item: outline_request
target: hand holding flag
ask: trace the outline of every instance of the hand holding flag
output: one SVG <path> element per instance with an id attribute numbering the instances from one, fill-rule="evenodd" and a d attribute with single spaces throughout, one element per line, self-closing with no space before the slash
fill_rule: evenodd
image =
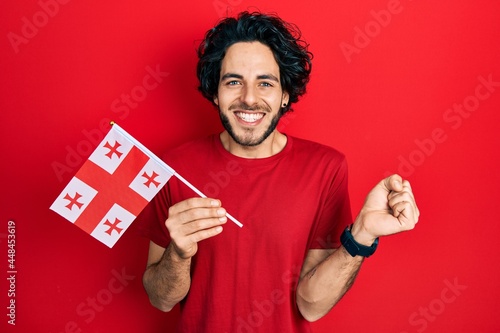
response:
<path id="1" fill-rule="evenodd" d="M 79 227 L 110 248 L 114 245 L 143 209 L 169 180 L 171 176 L 175 176 L 202 197 L 207 197 L 178 174 L 169 166 L 117 125 L 113 124 L 112 128 L 88 159 L 50 207 L 54 211 Z M 242 228 L 241 223 L 228 214 L 228 218 Z"/>

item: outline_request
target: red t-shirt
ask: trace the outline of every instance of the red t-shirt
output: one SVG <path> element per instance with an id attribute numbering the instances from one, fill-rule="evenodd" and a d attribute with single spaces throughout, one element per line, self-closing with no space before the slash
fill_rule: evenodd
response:
<path id="1" fill-rule="evenodd" d="M 234 156 L 224 149 L 217 134 L 181 146 L 168 152 L 164 159 L 173 169 L 209 197 L 220 199 L 224 208 L 244 225 L 242 229 L 228 220 L 221 235 L 199 242 L 197 254 L 192 259 L 192 279 L 189 293 L 181 303 L 181 317 L 177 332 L 240 333 L 269 332 L 310 332 L 309 324 L 301 315 L 296 306 L 295 291 L 302 265 L 308 249 L 338 248 L 341 231 L 352 222 L 347 181 L 347 166 L 344 156 L 332 148 L 309 141 L 288 136 L 287 145 L 281 152 L 271 157 L 259 159 L 247 159 Z M 173 177 L 155 198 L 145 214 L 152 221 L 149 236 L 152 241 L 165 248 L 169 243 L 169 235 L 165 225 L 169 205 L 197 195 L 177 178 Z"/>

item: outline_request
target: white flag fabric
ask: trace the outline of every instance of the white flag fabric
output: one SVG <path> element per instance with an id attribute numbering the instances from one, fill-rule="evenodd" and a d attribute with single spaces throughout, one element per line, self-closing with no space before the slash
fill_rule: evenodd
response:
<path id="1" fill-rule="evenodd" d="M 111 248 L 123 234 L 142 210 L 176 172 L 116 124 L 114 124 L 106 136 L 49 208 L 73 223 L 98 240 Z"/>

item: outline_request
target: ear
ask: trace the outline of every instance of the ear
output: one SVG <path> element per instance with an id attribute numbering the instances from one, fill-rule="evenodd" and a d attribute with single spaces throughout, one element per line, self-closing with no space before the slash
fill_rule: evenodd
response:
<path id="1" fill-rule="evenodd" d="M 286 92 L 283 92 L 282 101 L 282 105 L 284 104 L 288 105 L 289 100 L 289 96 L 288 92 L 284 91 Z"/>
<path id="2" fill-rule="evenodd" d="M 214 96 L 213 99 L 213 101 L 218 107 L 219 103 L 218 96 Z"/>

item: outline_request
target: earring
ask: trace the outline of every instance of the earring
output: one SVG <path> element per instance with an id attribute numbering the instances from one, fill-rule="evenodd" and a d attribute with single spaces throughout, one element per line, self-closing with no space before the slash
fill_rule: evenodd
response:
<path id="1" fill-rule="evenodd" d="M 283 107 L 286 107 L 287 105 L 287 103 L 283 103 Z"/>

